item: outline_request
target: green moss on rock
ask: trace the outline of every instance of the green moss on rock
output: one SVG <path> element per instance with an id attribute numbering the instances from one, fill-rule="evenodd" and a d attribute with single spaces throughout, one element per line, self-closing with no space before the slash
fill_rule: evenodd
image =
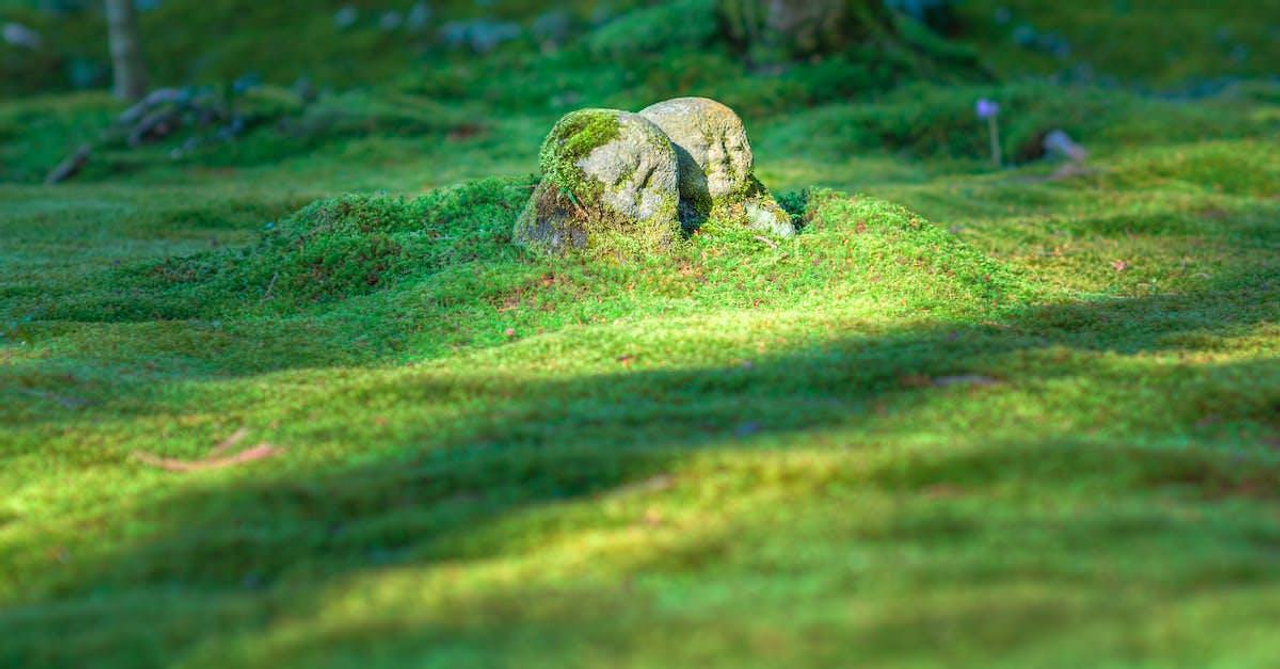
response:
<path id="1" fill-rule="evenodd" d="M 543 177 L 516 224 L 514 238 L 524 245 L 557 252 L 574 249 L 610 250 L 626 255 L 656 251 L 670 243 L 679 232 L 678 162 L 673 145 L 657 126 L 642 117 L 620 110 L 590 109 L 573 112 L 557 123 L 543 144 L 540 159 Z"/>
<path id="2" fill-rule="evenodd" d="M 698 228 L 710 218 L 737 222 L 749 228 L 781 236 L 795 234 L 791 220 L 754 175 L 754 155 L 742 120 L 731 108 L 714 100 L 694 97 L 673 99 L 650 106 L 639 114 L 659 126 L 675 146 L 680 160 L 681 223 L 688 229 Z"/>
<path id="3" fill-rule="evenodd" d="M 598 147 L 606 145 L 619 137 L 621 133 L 619 116 L 622 112 L 604 109 L 584 109 L 569 114 L 559 121 L 545 140 L 540 152 L 540 168 L 545 181 L 575 196 L 586 196 L 591 188 L 591 182 L 577 164 Z"/>

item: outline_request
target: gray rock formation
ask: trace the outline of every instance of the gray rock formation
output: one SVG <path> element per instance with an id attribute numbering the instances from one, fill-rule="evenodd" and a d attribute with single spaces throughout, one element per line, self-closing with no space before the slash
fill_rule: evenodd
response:
<path id="1" fill-rule="evenodd" d="M 678 234 L 679 165 L 673 145 L 657 126 L 636 114 L 615 110 L 590 109 L 573 112 L 562 119 L 546 139 L 540 157 L 542 179 L 517 223 L 514 238 L 520 243 L 559 252 L 569 248 L 592 248 L 626 253 L 653 250 L 670 243 Z"/>
<path id="2" fill-rule="evenodd" d="M 789 216 L 754 176 L 754 158 L 744 124 L 732 109 L 716 101 L 704 98 L 679 98 L 654 105 L 640 112 L 641 116 L 651 121 L 662 130 L 676 147 L 680 170 L 681 219 L 687 227 L 695 227 L 709 218 L 740 222 L 750 228 L 786 237 L 794 234 L 794 227 Z"/>

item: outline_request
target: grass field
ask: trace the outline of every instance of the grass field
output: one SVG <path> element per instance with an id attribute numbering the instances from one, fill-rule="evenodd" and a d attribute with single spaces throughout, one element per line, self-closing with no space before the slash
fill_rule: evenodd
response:
<path id="1" fill-rule="evenodd" d="M 1278 84 L 1249 76 L 1193 99 L 1091 85 L 1056 87 L 1022 80 L 896 86 L 859 100 L 804 98 L 811 80 L 716 79 L 616 78 L 578 103 L 629 104 L 670 92 L 717 94 L 745 109 L 762 179 L 798 211 L 804 230 L 789 241 L 711 225 L 661 255 L 628 263 L 537 256 L 510 245 L 510 231 L 532 185 L 539 140 L 562 110 L 546 102 L 548 81 L 576 88 L 593 70 L 570 56 L 547 55 L 507 74 L 503 53 L 471 64 L 466 96 L 437 109 L 440 82 L 400 80 L 343 98 L 355 122 L 307 140 L 260 132 L 180 161 L 167 158 L 170 146 L 101 152 L 80 180 L 51 188 L 33 183 L 73 145 L 98 132 L 120 108 L 100 93 L 60 93 L 1 102 L 0 109 L 0 414 L 0 667 L 483 666 L 1272 667 L 1280 656 L 1280 90 Z M 1052 161 L 992 170 L 971 104 L 981 96 L 1001 100 L 1009 154 L 1040 130 L 1064 126 L 1092 151 L 1087 172 L 1062 176 Z M 227 439 L 270 456 L 224 469 L 175 473 L 156 458 L 198 462 Z M 1059 17 L 1066 35 L 1088 17 Z"/>

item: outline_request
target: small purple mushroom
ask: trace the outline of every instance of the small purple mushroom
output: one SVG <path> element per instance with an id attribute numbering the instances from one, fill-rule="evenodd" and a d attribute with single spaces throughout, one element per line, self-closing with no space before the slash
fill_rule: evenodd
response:
<path id="1" fill-rule="evenodd" d="M 1000 112 L 1000 108 L 999 104 L 986 98 L 978 99 L 975 107 L 978 118 L 985 120 L 998 116 Z"/>

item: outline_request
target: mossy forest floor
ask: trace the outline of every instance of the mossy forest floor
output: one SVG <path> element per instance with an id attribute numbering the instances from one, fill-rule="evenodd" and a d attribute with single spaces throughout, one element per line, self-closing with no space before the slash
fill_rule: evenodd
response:
<path id="1" fill-rule="evenodd" d="M 121 108 L 99 93 L 65 93 L 5 101 L 0 111 L 0 435 L 0 667 L 694 666 L 1273 667 L 1280 653 L 1280 87 L 1253 77 L 1189 99 L 1138 92 L 1139 86 L 1050 86 L 1007 76 L 1008 83 L 903 84 L 859 99 L 771 103 L 780 84 L 743 74 L 716 84 L 624 79 L 576 106 L 706 91 L 745 108 L 761 179 L 803 214 L 803 233 L 785 242 L 713 226 L 651 260 L 624 264 L 526 254 L 509 243 L 543 136 L 561 112 L 538 87 L 574 86 L 591 68 L 552 54 L 503 81 L 534 87 L 539 106 L 475 91 L 445 105 L 429 87 L 374 87 L 341 99 L 358 119 L 326 135 L 301 139 L 265 130 L 174 162 L 167 146 L 101 152 L 80 179 L 52 188 L 31 183 Z M 1092 152 L 1086 173 L 1062 176 L 1050 161 L 992 170 L 971 104 L 982 96 L 1001 101 L 1010 154 L 1035 131 L 1064 126 Z M 180 473 L 158 467 L 155 458 L 197 462 L 238 432 L 238 449 L 270 444 L 273 456 L 227 468 Z"/>

